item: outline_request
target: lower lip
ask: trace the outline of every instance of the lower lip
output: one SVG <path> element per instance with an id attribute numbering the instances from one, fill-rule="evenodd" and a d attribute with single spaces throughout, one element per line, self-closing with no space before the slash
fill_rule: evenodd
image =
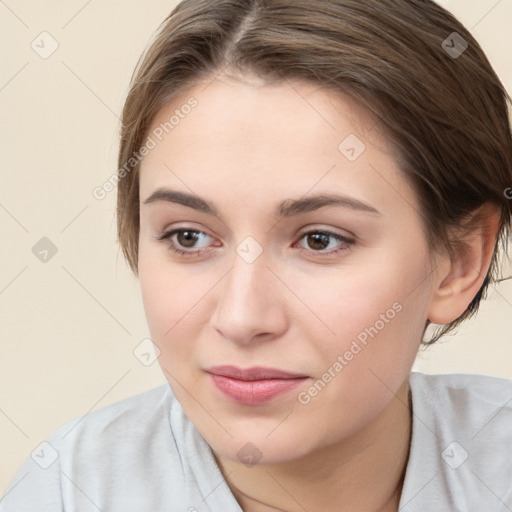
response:
<path id="1" fill-rule="evenodd" d="M 213 374 L 209 374 L 214 385 L 221 391 L 223 395 L 235 402 L 248 405 L 256 405 L 265 403 L 283 394 L 292 390 L 309 378 L 301 378 L 279 379 L 270 379 L 250 381 L 245 381 Z"/>

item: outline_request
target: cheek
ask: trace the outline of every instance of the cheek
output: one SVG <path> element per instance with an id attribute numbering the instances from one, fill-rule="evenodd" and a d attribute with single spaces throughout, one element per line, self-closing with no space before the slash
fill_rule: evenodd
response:
<path id="1" fill-rule="evenodd" d="M 141 241 L 139 247 L 138 263 L 141 292 L 146 318 L 153 342 L 158 346 L 161 352 L 164 348 L 164 340 L 173 333 L 174 327 L 185 314 L 184 308 L 187 302 L 187 295 L 190 291 L 169 264 L 167 264 L 160 254 L 162 249 L 150 247 L 148 243 Z M 178 295 L 181 300 L 176 300 Z"/>
<path id="2" fill-rule="evenodd" d="M 393 386 L 400 384 L 400 378 L 408 372 L 415 358 L 424 328 L 428 307 L 427 265 L 425 260 L 409 258 L 406 254 L 398 252 L 391 257 L 376 257 L 364 265 L 333 269 L 333 273 L 304 276 L 295 280 L 298 292 L 315 316 L 308 314 L 300 319 L 302 336 L 313 345 L 316 377 L 321 378 L 327 370 L 337 375 L 342 372 L 345 377 L 336 379 L 337 383 L 330 388 L 334 394 L 337 387 L 363 382 L 376 381 L 372 371 Z"/>
<path id="3" fill-rule="evenodd" d="M 302 315 L 303 323 L 315 328 L 317 333 L 317 339 L 320 335 L 325 339 L 341 340 L 348 341 L 362 333 L 375 326 L 381 332 L 395 320 L 403 308 L 406 297 L 412 290 L 413 275 L 418 274 L 417 268 L 414 272 L 409 272 L 397 265 L 384 268 L 378 265 L 370 265 L 332 269 L 332 273 L 322 270 L 317 273 L 294 277 L 294 292 L 308 306 L 312 314 Z"/>
<path id="4" fill-rule="evenodd" d="M 219 281 L 223 275 L 205 266 L 172 264 L 161 251 L 141 246 L 139 253 L 139 280 L 146 319 L 152 340 L 161 352 L 160 362 L 168 366 L 170 361 L 188 357 L 194 348 L 193 340 L 198 339 L 204 324 L 211 315 L 211 291 Z"/>
<path id="5" fill-rule="evenodd" d="M 298 398 L 299 404 L 298 413 L 304 415 L 304 423 L 309 417 L 330 418 L 330 422 L 324 433 L 325 439 L 336 440 L 343 429 L 347 432 L 354 431 L 381 411 L 403 384 L 415 359 L 424 325 L 426 310 L 425 290 L 414 285 L 423 274 L 418 267 L 405 273 L 403 266 L 388 267 L 386 274 L 379 269 L 368 266 L 365 273 L 349 272 L 342 278 L 317 281 L 321 288 L 309 288 L 310 306 L 333 332 L 318 329 L 319 322 L 314 321 L 316 329 L 304 318 L 300 327 L 304 338 L 314 349 L 309 358 L 315 373 L 310 388 L 304 389 Z"/>
<path id="6" fill-rule="evenodd" d="M 200 296 L 189 281 L 188 285 L 178 277 L 158 273 L 154 269 L 148 272 L 139 272 L 142 296 L 147 322 L 154 341 L 162 351 L 172 340 L 181 327 L 181 322 L 186 322 L 190 327 L 189 316 L 193 314 L 193 304 L 198 301 Z"/>

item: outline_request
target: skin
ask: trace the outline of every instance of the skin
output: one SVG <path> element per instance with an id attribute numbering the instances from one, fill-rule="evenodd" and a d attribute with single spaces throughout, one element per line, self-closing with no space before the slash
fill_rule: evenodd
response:
<path id="1" fill-rule="evenodd" d="M 201 84 L 167 104 L 154 119 L 150 132 L 193 96 L 199 103 L 145 158 L 141 166 L 140 199 L 139 275 L 144 307 L 153 342 L 162 351 L 158 361 L 184 411 L 211 447 L 231 490 L 244 511 L 397 511 L 410 442 L 411 416 L 408 404 L 408 377 L 427 322 L 446 323 L 460 316 L 480 287 L 492 252 L 496 221 L 489 221 L 472 239 L 468 249 L 452 262 L 446 254 L 429 252 L 415 193 L 398 167 L 392 147 L 371 114 L 346 97 L 301 82 L 265 85 L 253 77 L 236 80 L 223 75 L 207 85 Z M 268 366 L 306 375 L 310 377 L 291 392 L 261 406 L 233 404 L 221 395 L 203 370 L 222 363 L 241 367 Z M 379 214 L 336 205 L 280 219 L 272 213 L 280 201 L 336 191 L 372 206 Z M 351 346 L 356 337 L 379 320 L 395 303 L 401 310 L 305 405 L 298 400 Z M 162 187 L 194 194 L 215 204 L 219 215 L 211 215 L 180 204 L 162 201 L 143 203 L 155 190 Z M 175 228 L 200 231 L 196 244 L 176 235 L 172 239 L 178 248 L 193 255 L 188 257 L 171 252 L 170 241 L 159 241 L 155 238 Z M 349 161 L 337 147 L 350 134 L 356 134 L 367 148 L 355 161 Z M 264 251 L 250 264 L 235 249 L 250 235 Z M 236 453 L 249 442 L 260 458 L 255 465 L 245 465 Z M 353 240 L 348 244 L 331 237 L 319 242 L 303 233 L 327 230 Z"/>

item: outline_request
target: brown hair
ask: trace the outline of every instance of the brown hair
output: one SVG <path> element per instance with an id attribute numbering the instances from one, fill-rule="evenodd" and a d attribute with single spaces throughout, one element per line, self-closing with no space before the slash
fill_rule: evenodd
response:
<path id="1" fill-rule="evenodd" d="M 131 268 L 137 276 L 139 224 L 139 160 L 133 157 L 142 146 L 155 115 L 168 102 L 191 87 L 224 71 L 255 75 L 271 83 L 296 79 L 349 95 L 373 112 L 397 149 L 401 168 L 417 192 L 428 241 L 433 249 L 442 245 L 452 252 L 455 241 L 450 233 L 487 202 L 496 205 L 501 213 L 500 228 L 493 259 L 482 287 L 462 316 L 441 328 L 431 342 L 435 341 L 475 312 L 491 281 L 496 278 L 499 241 L 506 247 L 511 221 L 511 203 L 506 192 L 512 184 L 512 134 L 507 108 L 511 100 L 478 43 L 456 18 L 432 0 L 184 0 L 164 20 L 152 43 L 137 64 L 123 111 L 119 157 L 117 220 L 119 243 Z"/>

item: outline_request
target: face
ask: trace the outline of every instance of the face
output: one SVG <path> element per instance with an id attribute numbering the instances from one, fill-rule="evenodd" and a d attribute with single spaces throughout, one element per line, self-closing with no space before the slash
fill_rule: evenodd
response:
<path id="1" fill-rule="evenodd" d="M 148 133 L 156 143 L 141 164 L 140 193 L 139 275 L 145 311 L 152 339 L 160 351 L 159 363 L 184 411 L 216 453 L 232 460 L 251 460 L 266 463 L 290 461 L 353 436 L 382 412 L 407 379 L 423 333 L 432 294 L 432 264 L 422 226 L 417 198 L 398 168 L 391 147 L 372 116 L 347 97 L 303 83 L 268 85 L 217 78 L 214 82 L 194 88 L 159 111 Z M 285 376 L 270 370 L 243 374 L 242 370 L 259 367 L 289 373 Z M 174 114 L 173 129 L 161 130 Z"/>

